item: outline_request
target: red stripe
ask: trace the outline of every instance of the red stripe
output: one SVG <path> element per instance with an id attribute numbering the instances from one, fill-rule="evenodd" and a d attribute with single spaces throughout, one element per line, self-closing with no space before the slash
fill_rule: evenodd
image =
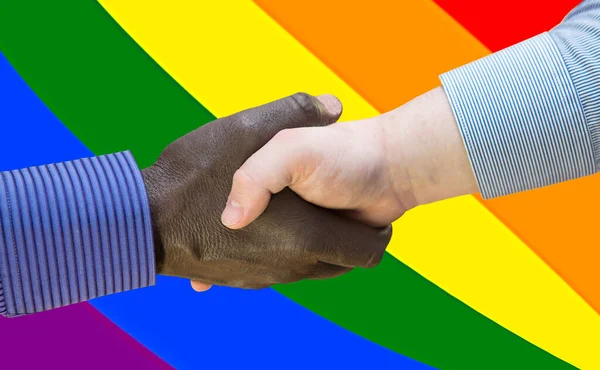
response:
<path id="1" fill-rule="evenodd" d="M 495 0 L 491 1 L 479 0 L 433 0 L 489 49 L 494 52 L 502 49 L 546 31 L 558 24 L 570 10 L 579 4 L 582 0 Z"/>

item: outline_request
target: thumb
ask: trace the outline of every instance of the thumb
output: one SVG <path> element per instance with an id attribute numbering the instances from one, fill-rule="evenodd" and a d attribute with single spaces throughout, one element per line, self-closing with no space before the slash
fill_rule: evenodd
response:
<path id="1" fill-rule="evenodd" d="M 304 178 L 313 171 L 317 164 L 312 159 L 315 155 L 315 146 L 308 143 L 315 141 L 310 139 L 311 132 L 323 128 L 299 128 L 284 130 L 280 132 L 262 148 L 249 158 L 234 174 L 232 186 L 225 209 L 222 214 L 221 220 L 224 225 L 232 229 L 239 229 L 249 224 L 264 212 L 270 200 L 272 194 L 276 193 Z"/>
<path id="2" fill-rule="evenodd" d="M 308 177 L 318 166 L 322 157 L 322 149 L 327 146 L 321 144 L 326 136 L 323 131 L 327 127 L 310 127 L 283 130 L 276 134 L 274 138 L 249 158 L 234 174 L 232 186 L 225 209 L 222 214 L 221 220 L 224 225 L 232 229 L 239 229 L 248 225 L 264 212 L 270 200 L 271 195 Z M 330 113 L 335 115 L 341 113 L 341 103 L 336 99 L 329 96 L 323 96 L 317 98 Z"/>

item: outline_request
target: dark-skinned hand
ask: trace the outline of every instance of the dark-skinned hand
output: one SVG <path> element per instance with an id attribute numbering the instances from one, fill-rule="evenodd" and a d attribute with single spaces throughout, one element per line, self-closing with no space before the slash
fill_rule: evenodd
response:
<path id="1" fill-rule="evenodd" d="M 346 217 L 338 212 L 321 208 L 305 201 L 289 189 L 273 195 L 267 209 L 256 221 L 237 231 L 223 226 L 220 218 L 231 188 L 234 173 L 249 157 L 282 130 L 301 127 L 330 125 L 337 120 L 342 112 L 329 113 L 321 101 L 307 94 L 300 93 L 292 96 L 211 122 L 180 138 L 168 146 L 153 165 L 142 171 L 148 192 L 152 216 L 158 274 L 188 278 L 207 288 L 210 284 L 246 288 L 260 288 L 307 279 L 322 279 L 335 277 L 358 267 L 370 268 L 379 264 L 391 236 L 391 226 L 375 228 Z"/>

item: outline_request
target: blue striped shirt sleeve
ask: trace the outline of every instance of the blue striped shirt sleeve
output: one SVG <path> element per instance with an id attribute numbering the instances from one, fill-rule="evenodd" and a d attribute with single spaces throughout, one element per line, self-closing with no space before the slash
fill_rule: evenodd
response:
<path id="1" fill-rule="evenodd" d="M 459 128 L 482 196 L 487 199 L 546 186 L 597 173 L 600 160 L 600 0 L 585 0 L 577 7 L 555 28 L 523 42 L 441 75 L 440 79 L 447 95 Z"/>
<path id="2" fill-rule="evenodd" d="M 0 173 L 0 315 L 12 317 L 39 312 L 110 294 L 153 285 L 155 281 L 154 253 L 149 205 L 143 178 L 130 152 L 122 152 L 108 155 L 5 172 Z"/>

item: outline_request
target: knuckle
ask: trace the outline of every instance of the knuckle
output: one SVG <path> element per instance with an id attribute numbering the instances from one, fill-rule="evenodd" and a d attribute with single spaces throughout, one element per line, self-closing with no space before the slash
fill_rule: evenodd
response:
<path id="1" fill-rule="evenodd" d="M 240 168 L 234 173 L 233 178 L 233 183 L 243 188 L 249 187 L 255 184 L 253 177 L 249 175 L 248 171 L 244 168 Z"/>
<path id="2" fill-rule="evenodd" d="M 387 247 L 391 239 L 392 233 L 392 225 L 387 225 L 389 226 L 384 227 L 379 230 L 379 239 L 376 244 L 375 248 L 372 253 L 369 259 L 366 263 L 364 267 L 369 268 L 377 267 L 382 260 L 385 253 Z"/>
<path id="3" fill-rule="evenodd" d="M 306 117 L 310 121 L 309 123 L 315 122 L 319 122 L 321 113 L 319 108 L 315 102 L 315 100 L 312 96 L 308 94 L 303 92 L 299 92 L 291 96 L 291 99 L 296 103 L 296 107 L 302 110 Z"/>
<path id="4" fill-rule="evenodd" d="M 377 251 L 373 253 L 370 258 L 365 265 L 366 268 L 372 268 L 376 267 L 380 263 L 383 258 L 384 253 L 380 251 Z"/>
<path id="5" fill-rule="evenodd" d="M 384 251 L 385 250 L 390 242 L 393 234 L 393 227 L 392 225 L 388 225 L 380 229 L 380 234 L 381 242 L 383 246 Z"/>
<path id="6" fill-rule="evenodd" d="M 236 127 L 244 131 L 251 131 L 257 128 L 260 120 L 257 120 L 254 114 L 251 114 L 251 112 L 241 112 L 245 114 L 240 114 L 236 116 L 236 118 L 234 122 Z"/>
<path id="7" fill-rule="evenodd" d="M 298 130 L 293 128 L 286 128 L 276 133 L 273 139 L 274 142 L 280 145 L 284 145 L 289 144 L 295 142 L 298 137 Z"/>

